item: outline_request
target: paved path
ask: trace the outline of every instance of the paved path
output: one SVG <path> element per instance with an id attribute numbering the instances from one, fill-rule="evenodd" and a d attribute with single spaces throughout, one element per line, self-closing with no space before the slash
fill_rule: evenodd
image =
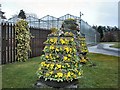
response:
<path id="1" fill-rule="evenodd" d="M 99 44 L 95 46 L 89 46 L 88 48 L 89 52 L 98 53 L 104 54 L 108 55 L 119 56 L 120 52 L 120 49 L 113 48 L 109 47 L 114 44 Z"/>

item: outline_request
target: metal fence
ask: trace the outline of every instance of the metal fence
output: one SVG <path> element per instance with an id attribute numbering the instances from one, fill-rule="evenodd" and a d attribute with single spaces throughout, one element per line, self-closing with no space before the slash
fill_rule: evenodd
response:
<path id="1" fill-rule="evenodd" d="M 16 47 L 15 38 L 15 25 L 10 23 L 0 23 L 0 60 L 1 64 L 12 63 L 17 61 L 16 58 L 16 54 L 15 45 Z M 42 49 L 43 51 L 44 46 L 43 42 L 46 40 L 47 36 L 50 32 L 50 30 L 43 29 L 39 28 L 40 29 L 36 28 L 30 28 L 30 33 L 31 31 L 32 36 L 34 36 L 34 38 L 31 38 L 31 42 L 30 44 L 32 52 L 29 53 L 29 57 L 31 58 L 32 57 L 40 56 L 42 53 Z"/>

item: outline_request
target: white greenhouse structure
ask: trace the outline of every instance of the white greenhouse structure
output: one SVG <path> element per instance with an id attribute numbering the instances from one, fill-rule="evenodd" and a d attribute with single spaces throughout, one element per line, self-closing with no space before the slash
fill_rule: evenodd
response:
<path id="1" fill-rule="evenodd" d="M 29 26 L 31 27 L 38 28 L 44 28 L 48 30 L 51 28 L 54 28 L 52 27 L 60 29 L 61 26 L 63 21 L 69 18 L 71 18 L 76 19 L 78 24 L 80 28 L 80 31 L 83 36 L 85 36 L 87 44 L 96 44 L 98 43 L 100 38 L 100 34 L 87 23 L 83 20 L 81 19 L 80 21 L 80 17 L 75 16 L 70 14 L 67 14 L 58 18 L 57 18 L 53 16 L 47 15 L 41 18 L 40 19 L 34 16 L 27 14 L 26 16 L 27 18 L 25 19 L 29 22 Z M 7 22 L 16 23 L 17 19 L 18 21 L 17 17 L 18 19 L 17 15 L 15 15 L 11 18 L 7 20 L 9 21 Z"/>

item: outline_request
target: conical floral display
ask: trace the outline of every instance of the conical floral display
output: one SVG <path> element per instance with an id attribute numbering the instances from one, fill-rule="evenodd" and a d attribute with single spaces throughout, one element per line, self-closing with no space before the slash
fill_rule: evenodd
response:
<path id="1" fill-rule="evenodd" d="M 44 42 L 45 46 L 43 52 L 44 50 L 44 54 L 41 56 L 42 62 L 40 64 L 39 68 L 37 72 L 38 77 L 40 78 L 44 78 L 46 80 L 50 80 L 59 82 L 60 80 L 61 82 L 68 81 L 72 81 L 72 80 L 81 78 L 83 74 L 82 67 L 81 61 L 82 63 L 85 59 L 82 53 L 87 52 L 88 52 L 85 42 L 84 38 L 81 38 L 79 34 L 77 33 L 80 32 L 76 30 L 72 30 L 68 29 L 68 30 L 63 29 L 65 30 L 60 30 L 52 33 L 48 35 L 47 40 Z"/>

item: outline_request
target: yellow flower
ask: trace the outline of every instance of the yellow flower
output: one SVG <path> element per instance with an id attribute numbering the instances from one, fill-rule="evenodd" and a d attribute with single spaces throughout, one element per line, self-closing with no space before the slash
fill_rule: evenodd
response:
<path id="1" fill-rule="evenodd" d="M 47 64 L 47 68 L 48 68 L 50 64 Z"/>
<path id="2" fill-rule="evenodd" d="M 72 52 L 72 48 L 69 48 L 70 54 Z"/>
<path id="3" fill-rule="evenodd" d="M 41 62 L 41 65 L 44 66 L 45 64 L 45 62 Z"/>
<path id="4" fill-rule="evenodd" d="M 80 57 L 83 59 L 84 59 L 84 57 Z"/>
<path id="5" fill-rule="evenodd" d="M 68 44 L 69 42 L 70 41 L 65 38 L 65 43 Z"/>
<path id="6" fill-rule="evenodd" d="M 71 72 L 68 72 L 67 75 L 67 77 L 70 77 L 71 75 L 70 76 Z"/>
<path id="7" fill-rule="evenodd" d="M 61 38 L 60 40 L 61 44 L 65 44 L 65 41 Z"/>
<path id="8" fill-rule="evenodd" d="M 57 78 L 57 75 L 54 76 Z"/>
<path id="9" fill-rule="evenodd" d="M 70 58 L 66 59 L 69 61 L 70 61 Z"/>
<path id="10" fill-rule="evenodd" d="M 58 77 L 62 77 L 63 75 L 63 73 L 59 72 L 57 74 Z"/>
<path id="11" fill-rule="evenodd" d="M 41 66 L 40 68 L 37 70 L 41 70 Z"/>
<path id="12" fill-rule="evenodd" d="M 64 68 L 64 66 L 61 67 Z"/>
<path id="13" fill-rule="evenodd" d="M 47 76 L 49 76 L 49 73 L 44 74 Z"/>
<path id="14" fill-rule="evenodd" d="M 73 36 L 73 33 L 70 32 L 70 34 L 69 32 L 70 36 Z"/>
<path id="15" fill-rule="evenodd" d="M 57 38 L 55 38 L 53 39 L 54 43 L 57 43 Z"/>
<path id="16" fill-rule="evenodd" d="M 48 72 L 51 74 L 53 74 L 53 71 Z"/>
<path id="17" fill-rule="evenodd" d="M 67 67 L 69 67 L 71 66 L 67 63 L 66 62 Z"/>
<path id="18" fill-rule="evenodd" d="M 67 60 L 68 58 L 69 57 L 65 56 L 64 55 L 63 60 Z"/>
<path id="19" fill-rule="evenodd" d="M 87 62 L 87 60 L 86 59 L 82 59 L 82 60 L 79 61 L 81 62 Z"/>
<path id="20" fill-rule="evenodd" d="M 61 67 L 61 65 L 60 64 L 56 64 L 58 69 L 62 68 Z"/>
<path id="21" fill-rule="evenodd" d="M 48 46 L 45 46 L 44 49 L 48 48 Z"/>
<path id="22" fill-rule="evenodd" d="M 65 31 L 65 35 L 68 35 L 70 33 L 66 32 Z"/>
<path id="23" fill-rule="evenodd" d="M 59 58 L 59 55 L 57 55 L 56 58 Z"/>
<path id="24" fill-rule="evenodd" d="M 73 39 L 72 37 L 71 41 L 75 40 Z"/>
<path id="25" fill-rule="evenodd" d="M 55 41 L 51 38 L 50 37 L 50 42 L 53 43 Z"/>
<path id="26" fill-rule="evenodd" d="M 73 71 L 71 74 L 72 75 L 74 75 Z"/>
<path id="27" fill-rule="evenodd" d="M 76 70 L 75 68 L 75 72 L 78 72 L 77 68 Z"/>
<path id="28" fill-rule="evenodd" d="M 51 67 L 54 67 L 54 64 L 51 64 Z"/>
<path id="29" fill-rule="evenodd" d="M 50 48 L 51 50 L 55 49 L 54 45 L 51 45 Z"/>
<path id="30" fill-rule="evenodd" d="M 80 44 L 83 46 L 84 46 L 84 44 Z"/>
<path id="31" fill-rule="evenodd" d="M 76 62 L 75 66 L 78 67 L 77 63 Z"/>
<path id="32" fill-rule="evenodd" d="M 61 46 L 60 49 L 61 52 L 63 50 Z"/>
<path id="33" fill-rule="evenodd" d="M 76 78 L 78 77 L 74 74 L 73 77 Z"/>
<path id="34" fill-rule="evenodd" d="M 72 57 L 69 53 L 68 56 L 68 57 Z"/>
<path id="35" fill-rule="evenodd" d="M 87 48 L 85 51 L 86 52 L 88 52 Z"/>
<path id="36" fill-rule="evenodd" d="M 46 56 L 47 60 L 49 57 L 47 54 Z"/>
<path id="37" fill-rule="evenodd" d="M 80 77 L 81 73 L 81 72 L 79 72 L 78 74 Z"/>
<path id="38" fill-rule="evenodd" d="M 58 48 L 54 49 L 58 52 L 59 52 L 59 49 Z"/>
<path id="39" fill-rule="evenodd" d="M 44 64 L 44 67 L 48 65 L 46 64 Z"/>
<path id="40" fill-rule="evenodd" d="M 54 65 L 55 64 L 50 64 L 50 68 L 53 69 Z"/>
<path id="41" fill-rule="evenodd" d="M 52 54 L 49 54 L 49 58 L 52 60 L 53 59 Z"/>
<path id="42" fill-rule="evenodd" d="M 69 47 L 65 46 L 64 49 L 64 51 L 65 49 L 68 54 L 69 50 Z"/>

